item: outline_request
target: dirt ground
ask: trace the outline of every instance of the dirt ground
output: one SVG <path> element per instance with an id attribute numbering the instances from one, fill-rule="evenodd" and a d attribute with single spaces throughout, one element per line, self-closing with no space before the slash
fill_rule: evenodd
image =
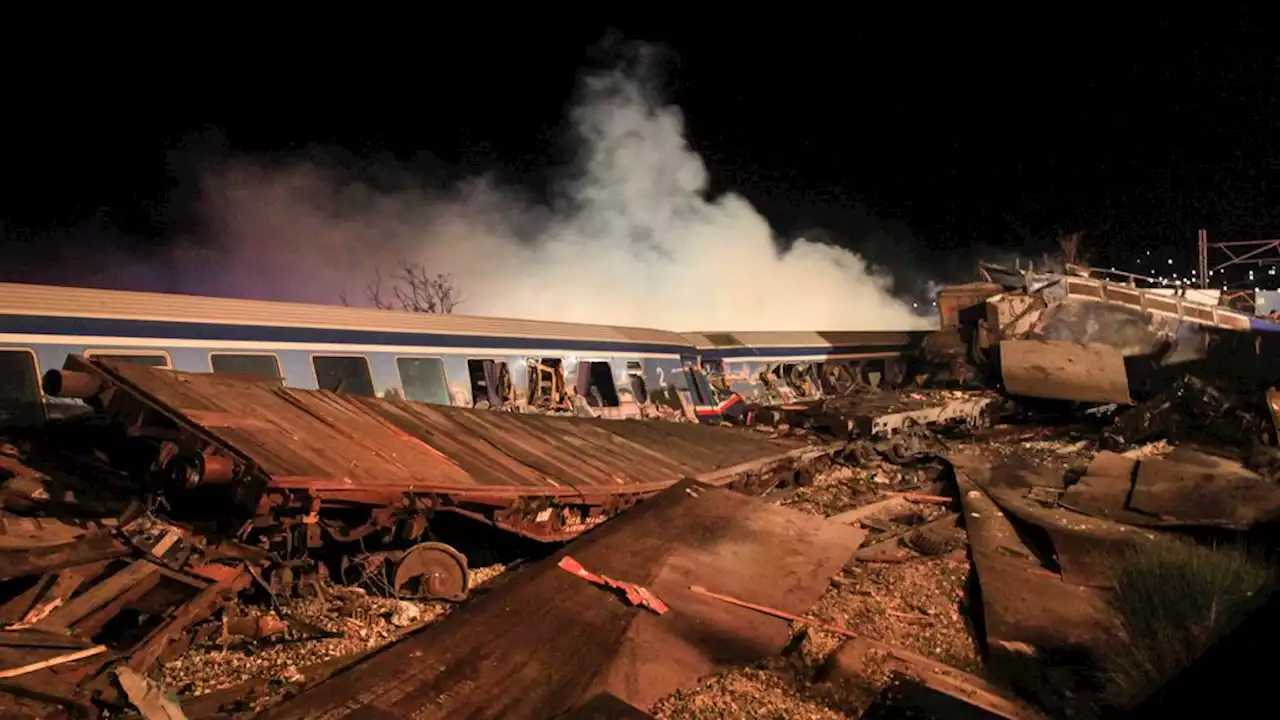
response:
<path id="1" fill-rule="evenodd" d="M 162 667 L 161 682 L 181 697 L 192 697 L 234 686 L 255 678 L 273 677 L 285 682 L 300 682 L 307 667 L 330 659 L 376 649 L 415 629 L 447 617 L 451 605 L 439 602 L 416 602 L 371 596 L 356 588 L 328 585 L 324 599 L 291 599 L 269 614 L 272 620 L 287 617 L 301 622 L 277 635 L 258 641 L 223 635 L 219 620 L 206 622 L 208 638 Z M 506 569 L 502 564 L 470 570 L 473 589 L 497 577 Z M 263 614 L 260 607 L 241 606 L 232 614 L 253 617 Z"/>
<path id="2" fill-rule="evenodd" d="M 807 616 L 817 623 L 844 628 L 873 639 L 886 641 L 964 670 L 976 670 L 981 660 L 967 620 L 967 585 L 971 567 L 964 548 L 942 555 L 889 563 L 855 562 L 833 581 L 829 589 Z M 682 718 L 753 718 L 823 720 L 858 716 L 873 699 L 876 687 L 852 697 L 836 691 L 829 685 L 814 682 L 814 675 L 843 640 L 838 634 L 797 626 L 793 630 L 804 635 L 798 652 L 748 668 L 732 670 L 707 679 L 696 689 L 676 693 L 658 702 L 651 711 L 662 720 Z M 880 499 L 879 491 L 921 483 L 930 474 L 924 468 L 901 468 L 885 463 L 857 469 L 836 468 L 780 502 L 808 513 L 830 516 Z M 919 504 L 913 508 L 918 523 L 946 513 L 936 505 Z M 892 530 L 898 518 L 872 517 L 872 524 Z M 872 535 L 863 546 L 876 541 Z"/>
<path id="3" fill-rule="evenodd" d="M 965 671 L 980 672 L 981 662 L 969 602 L 972 571 L 962 528 L 954 551 L 934 557 L 916 556 L 903 562 L 854 562 L 841 574 L 807 616 L 818 623 L 842 627 L 860 635 L 887 642 Z M 651 710 L 662 720 L 685 718 L 833 719 L 860 716 L 888 678 L 872 678 L 864 691 L 851 696 L 814 681 L 815 675 L 843 640 L 838 634 L 796 627 L 804 635 L 799 653 L 707 678 L 698 688 L 666 697 Z M 787 492 L 776 502 L 806 512 L 830 517 L 885 497 L 880 493 L 927 484 L 938 475 L 935 467 L 903 467 L 875 461 L 859 468 L 835 468 L 816 479 L 812 485 Z M 998 461 L 1018 460 L 1052 472 L 1085 467 L 1098 450 L 1095 442 L 1058 430 L 996 426 L 950 444 L 948 452 L 981 454 Z M 913 504 L 914 518 L 873 516 L 865 523 L 870 533 L 863 547 L 904 528 L 903 520 L 917 525 L 947 512 L 937 505 Z M 1137 454 L 1159 454 L 1168 448 L 1147 447 Z"/>

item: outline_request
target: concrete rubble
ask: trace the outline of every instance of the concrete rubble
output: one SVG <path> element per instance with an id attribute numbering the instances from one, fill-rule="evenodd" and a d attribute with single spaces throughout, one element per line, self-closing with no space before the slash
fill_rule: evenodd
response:
<path id="1" fill-rule="evenodd" d="M 1240 545 L 1271 552 L 1280 511 L 1280 373 L 1271 336 L 1224 326 L 1236 321 L 1175 301 L 1176 323 L 1140 295 L 1133 307 L 1092 307 L 1125 291 L 1082 277 L 1033 276 L 992 269 L 984 282 L 942 291 L 943 324 L 899 389 L 829 388 L 818 401 L 754 404 L 736 426 L 520 415 L 284 389 L 255 382 L 72 359 L 65 384 L 85 386 L 96 416 L 6 436 L 0 450 L 0 702 L 5 717 L 556 717 L 899 717 L 1086 718 L 1141 705 L 1142 697 L 1117 698 L 1101 679 L 1119 638 L 1128 638 L 1119 567 L 1164 549 Z"/>

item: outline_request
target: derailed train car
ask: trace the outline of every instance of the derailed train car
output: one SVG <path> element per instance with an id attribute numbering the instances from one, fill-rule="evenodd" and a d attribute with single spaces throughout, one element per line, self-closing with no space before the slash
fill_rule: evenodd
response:
<path id="1" fill-rule="evenodd" d="M 694 385 L 695 390 L 706 394 L 698 397 L 699 407 L 733 417 L 737 408 L 754 405 L 774 405 L 817 400 L 825 396 L 843 394 L 860 388 L 897 387 L 907 378 L 927 332 L 794 332 L 703 332 L 686 334 L 698 352 L 708 388 Z"/>
<path id="2" fill-rule="evenodd" d="M 1224 380 L 1243 380 L 1266 387 L 1275 376 L 1263 369 L 1244 370 L 1249 365 L 1267 365 L 1280 326 L 1176 289 L 1159 287 L 1153 280 L 1130 274 L 1069 265 L 1066 272 L 1033 272 L 982 265 L 982 281 L 944 288 L 938 294 L 941 330 L 927 338 L 921 353 L 926 362 L 949 366 L 950 375 L 962 382 L 999 383 L 1009 394 L 1053 400 L 1125 405 L 1168 384 L 1169 377 L 1187 373 L 1189 368 L 1217 365 L 1231 368 L 1228 372 L 1198 372 Z"/>
<path id="3" fill-rule="evenodd" d="M 79 409 L 77 405 L 45 394 L 40 384 L 41 373 L 61 367 L 70 355 L 194 372 L 234 373 L 274 380 L 293 388 L 341 390 L 355 396 L 390 397 L 441 405 L 624 418 L 650 417 L 645 409 L 666 408 L 662 416 L 714 421 L 739 415 L 743 404 L 813 399 L 828 389 L 863 381 L 873 367 L 890 384 L 902 374 L 906 356 L 918 345 L 918 333 L 677 333 L 653 329 L 449 315 L 431 315 L 358 308 L 20 284 L 0 283 L 0 426 L 29 424 Z"/>

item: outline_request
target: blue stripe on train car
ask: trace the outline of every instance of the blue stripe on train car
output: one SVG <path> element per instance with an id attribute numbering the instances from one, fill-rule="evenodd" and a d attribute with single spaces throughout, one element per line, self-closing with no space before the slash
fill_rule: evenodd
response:
<path id="1" fill-rule="evenodd" d="M 541 347 L 569 350 L 670 354 L 675 348 L 688 350 L 688 346 L 605 340 L 568 340 L 555 338 L 482 336 L 429 333 L 222 324 L 118 319 L 0 315 L 0 331 L 17 334 L 51 335 L 112 336 L 146 338 L 318 344 L 358 344 L 396 346 L 473 347 L 521 350 Z"/>
<path id="2" fill-rule="evenodd" d="M 1263 318 L 1250 318 L 1250 324 L 1251 330 L 1263 332 L 1280 332 L 1280 322 L 1273 321 Z"/>

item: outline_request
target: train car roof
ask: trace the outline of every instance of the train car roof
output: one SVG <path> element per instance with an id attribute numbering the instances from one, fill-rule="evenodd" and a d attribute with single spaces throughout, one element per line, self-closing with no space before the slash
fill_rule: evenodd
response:
<path id="1" fill-rule="evenodd" d="M 394 332 L 415 332 L 484 337 L 506 337 L 640 343 L 689 347 L 689 339 L 678 333 L 653 329 L 458 315 L 438 315 L 366 308 L 223 298 L 179 294 L 110 290 L 17 283 L 0 283 L 0 315 L 28 315 L 138 320 L 277 327 L 293 327 Z"/>
<path id="2" fill-rule="evenodd" d="M 695 348 L 706 350 L 719 350 L 769 348 L 842 348 L 868 346 L 907 345 L 921 338 L 926 333 L 915 331 L 775 331 L 720 332 L 704 331 L 683 333 Z"/>

